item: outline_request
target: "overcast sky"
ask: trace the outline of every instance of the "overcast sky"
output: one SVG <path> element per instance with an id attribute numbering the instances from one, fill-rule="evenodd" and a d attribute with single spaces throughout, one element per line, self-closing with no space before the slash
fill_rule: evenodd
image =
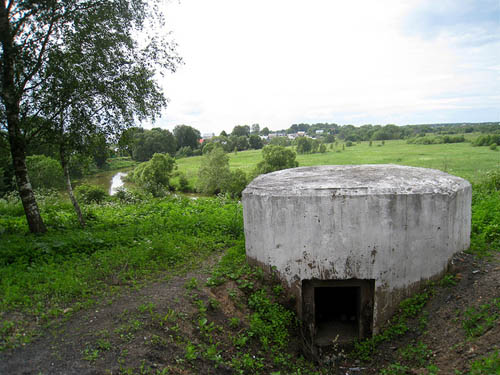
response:
<path id="1" fill-rule="evenodd" d="M 261 128 L 284 129 L 295 123 L 331 122 L 354 125 L 394 123 L 398 125 L 424 123 L 500 121 L 500 0 L 476 0 L 365 0 L 182 0 L 169 2 L 165 7 L 167 23 L 185 64 L 161 81 L 170 102 L 162 117 L 155 125 L 172 130 L 177 123 L 191 125 L 203 133 L 229 131 L 236 125 L 260 123 Z"/>

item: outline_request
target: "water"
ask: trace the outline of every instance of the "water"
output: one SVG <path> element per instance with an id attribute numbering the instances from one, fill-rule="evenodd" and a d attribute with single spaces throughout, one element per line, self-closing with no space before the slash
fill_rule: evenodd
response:
<path id="1" fill-rule="evenodd" d="M 111 185 L 109 189 L 109 194 L 112 195 L 116 194 L 119 188 L 120 189 L 124 184 L 124 180 L 123 182 L 122 177 L 124 177 L 128 174 L 123 172 L 119 172 L 114 175 L 113 176 L 111 180 Z"/>

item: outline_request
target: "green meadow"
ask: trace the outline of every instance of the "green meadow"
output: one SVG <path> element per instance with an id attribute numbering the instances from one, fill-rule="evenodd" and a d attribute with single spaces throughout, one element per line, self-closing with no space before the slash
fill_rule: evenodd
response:
<path id="1" fill-rule="evenodd" d="M 299 166 L 330 165 L 367 164 L 383 164 L 390 163 L 411 166 L 431 168 L 436 169 L 474 181 L 486 172 L 500 167 L 500 151 L 491 150 L 487 147 L 472 147 L 470 143 L 438 144 L 427 145 L 407 144 L 405 140 L 394 140 L 383 143 L 379 141 L 373 141 L 371 147 L 367 141 L 348 147 L 343 146 L 340 142 L 331 149 L 331 144 L 327 144 L 327 153 L 322 153 L 297 155 Z M 251 150 L 229 154 L 230 160 L 230 166 L 233 169 L 239 168 L 249 174 L 261 159 L 261 150 Z M 202 156 L 177 159 L 178 170 L 185 173 L 188 179 L 194 183 L 197 178 L 197 173 Z"/>

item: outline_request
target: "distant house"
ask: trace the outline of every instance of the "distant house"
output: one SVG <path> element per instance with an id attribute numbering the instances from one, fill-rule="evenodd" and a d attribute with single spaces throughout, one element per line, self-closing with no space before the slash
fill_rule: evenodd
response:
<path id="1" fill-rule="evenodd" d="M 315 134 L 323 134 L 324 132 L 324 130 L 323 129 L 319 129 L 315 131 Z"/>
<path id="2" fill-rule="evenodd" d="M 207 140 L 212 138 L 216 135 L 213 133 L 205 133 L 203 134 L 202 135 L 202 139 Z"/>
<path id="3" fill-rule="evenodd" d="M 297 136 L 301 137 L 302 135 L 302 137 L 306 135 L 306 132 L 304 131 L 298 131 L 297 134 Z"/>

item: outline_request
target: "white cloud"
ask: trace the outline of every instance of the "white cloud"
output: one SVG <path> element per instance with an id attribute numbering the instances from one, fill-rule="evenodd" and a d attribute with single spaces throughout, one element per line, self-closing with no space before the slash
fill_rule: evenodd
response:
<path id="1" fill-rule="evenodd" d="M 384 1 L 260 0 L 185 0 L 178 3 L 169 3 L 166 7 L 167 23 L 179 45 L 178 51 L 186 62 L 175 74 L 167 76 L 163 83 L 170 104 L 159 124 L 170 128 L 181 123 L 189 124 L 204 132 L 230 131 L 235 125 L 258 123 L 273 129 L 286 128 L 296 122 L 379 123 L 406 123 L 448 121 L 499 120 L 493 118 L 498 82 L 498 44 L 477 45 L 456 43 L 462 36 L 455 27 L 453 34 L 443 32 L 432 38 L 417 32 L 409 33 L 404 22 L 417 11 L 419 2 Z M 475 114 L 475 118 L 457 118 Z M 481 112 L 482 106 L 490 110 Z"/>

